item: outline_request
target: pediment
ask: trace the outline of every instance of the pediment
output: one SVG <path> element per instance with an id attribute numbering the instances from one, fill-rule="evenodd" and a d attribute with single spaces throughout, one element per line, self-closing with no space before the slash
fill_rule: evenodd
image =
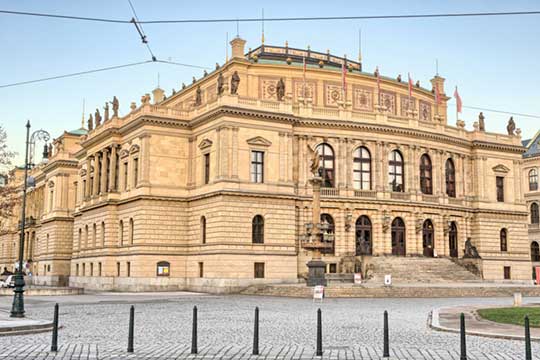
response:
<path id="1" fill-rule="evenodd" d="M 120 155 L 119 156 L 120 158 L 124 158 L 128 156 L 129 156 L 129 151 L 126 149 L 124 149 L 120 151 Z"/>
<path id="2" fill-rule="evenodd" d="M 500 164 L 492 168 L 492 169 L 494 172 L 503 173 L 507 173 L 511 170 L 509 168 L 504 165 Z"/>
<path id="3" fill-rule="evenodd" d="M 129 154 L 132 154 L 137 152 L 141 149 L 140 148 L 139 146 L 135 144 L 136 145 L 132 145 L 129 152 L 131 153 Z"/>
<path id="4" fill-rule="evenodd" d="M 256 136 L 247 140 L 247 142 L 249 145 L 262 146 L 268 147 L 272 145 L 272 143 L 268 140 L 260 136 Z"/>
<path id="5" fill-rule="evenodd" d="M 201 150 L 212 146 L 213 142 L 211 140 L 207 139 L 203 139 L 199 144 L 198 146 Z"/>

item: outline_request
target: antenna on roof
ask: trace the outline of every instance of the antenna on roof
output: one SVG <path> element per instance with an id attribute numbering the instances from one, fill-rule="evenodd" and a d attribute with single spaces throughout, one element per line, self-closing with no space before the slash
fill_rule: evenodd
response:
<path id="1" fill-rule="evenodd" d="M 265 41 L 264 30 L 264 7 L 262 10 L 262 31 L 261 42 L 263 46 Z"/>
<path id="2" fill-rule="evenodd" d="M 240 37 L 239 34 L 239 20 L 237 17 L 236 25 L 237 29 L 237 33 L 236 37 L 238 38 Z"/>

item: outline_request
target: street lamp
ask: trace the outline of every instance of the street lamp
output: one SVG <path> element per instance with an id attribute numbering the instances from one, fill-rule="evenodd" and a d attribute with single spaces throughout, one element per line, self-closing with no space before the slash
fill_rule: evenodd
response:
<path id="1" fill-rule="evenodd" d="M 32 160 L 36 140 L 49 141 L 50 137 L 49 133 L 43 130 L 36 130 L 30 138 L 30 121 L 28 121 L 26 125 L 26 136 L 25 159 L 23 193 L 21 215 L 20 243 L 19 250 L 18 269 L 16 269 L 14 284 L 15 283 L 14 295 L 10 317 L 24 318 L 24 298 L 23 296 L 25 283 L 24 279 L 23 268 L 24 244 L 25 236 L 25 221 L 26 197 L 28 182 L 29 154 L 29 148 L 31 145 L 32 151 Z"/>

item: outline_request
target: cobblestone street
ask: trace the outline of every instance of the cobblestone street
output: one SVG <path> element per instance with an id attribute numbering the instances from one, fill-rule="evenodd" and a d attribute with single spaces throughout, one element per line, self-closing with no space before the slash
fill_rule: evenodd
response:
<path id="1" fill-rule="evenodd" d="M 54 301 L 60 302 L 60 313 L 59 350 L 57 354 L 49 353 L 51 333 L 0 337 L 0 359 L 180 359 L 184 358 L 211 359 L 236 359 L 249 358 L 272 359 L 315 359 L 316 309 L 321 307 L 323 316 L 323 359 L 379 359 L 382 354 L 382 313 L 388 309 L 390 326 L 390 349 L 394 359 L 459 359 L 459 334 L 432 331 L 427 324 L 429 312 L 434 308 L 461 305 L 511 305 L 511 299 L 325 299 L 323 303 L 315 303 L 307 299 L 265 297 L 215 296 L 181 293 L 162 293 L 158 294 L 104 294 L 58 297 L 26 297 L 27 316 L 35 318 L 52 319 Z M 467 336 L 468 359 L 524 359 L 524 342 L 505 340 Z M 199 355 L 190 355 L 191 323 L 192 308 L 195 304 L 199 310 Z M 253 311 L 256 305 L 260 307 L 260 343 L 261 355 L 257 357 L 251 355 L 253 323 Z M 129 304 L 135 304 L 135 354 L 126 353 Z M 9 311 L 12 297 L 1 297 L 0 311 Z M 533 343 L 533 355 L 540 353 L 540 345 Z M 536 298 L 524 300 L 528 302 L 540 302 Z"/>

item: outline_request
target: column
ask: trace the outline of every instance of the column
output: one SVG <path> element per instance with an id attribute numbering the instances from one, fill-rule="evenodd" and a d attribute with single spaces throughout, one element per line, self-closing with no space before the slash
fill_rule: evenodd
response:
<path id="1" fill-rule="evenodd" d="M 239 145 L 238 142 L 239 127 L 236 126 L 232 128 L 232 178 L 234 179 L 239 179 L 238 170 Z"/>
<path id="2" fill-rule="evenodd" d="M 293 150 L 292 157 L 291 162 L 292 160 L 292 179 L 295 184 L 298 184 L 299 180 L 300 150 L 300 140 L 298 136 L 294 134 L 293 139 Z"/>
<path id="3" fill-rule="evenodd" d="M 115 180 L 117 176 L 116 172 L 117 166 L 117 146 L 118 145 L 114 144 L 111 147 L 110 167 L 109 180 L 109 187 L 108 191 L 111 192 L 116 191 L 118 190 L 115 185 Z"/>
<path id="4" fill-rule="evenodd" d="M 104 194 L 107 192 L 107 169 L 109 165 L 108 162 L 108 149 L 104 149 L 102 152 L 101 171 L 101 177 L 100 181 L 101 189 L 101 193 Z"/>
<path id="5" fill-rule="evenodd" d="M 404 155 L 404 161 L 406 161 L 406 182 L 405 191 L 409 193 L 412 193 L 414 189 L 414 180 L 413 180 L 416 176 L 414 175 L 416 170 L 414 165 L 414 151 L 411 146 L 406 145 L 408 146 L 405 146 L 406 152 Z"/>
<path id="6" fill-rule="evenodd" d="M 445 164 L 448 157 L 448 153 L 444 151 L 440 151 L 440 155 L 439 162 L 438 166 L 440 170 L 440 190 L 441 196 L 445 196 L 446 194 L 446 183 L 445 168 Z"/>
<path id="7" fill-rule="evenodd" d="M 90 189 L 91 189 L 91 185 L 90 181 L 91 177 L 91 168 L 92 158 L 89 156 L 86 161 L 86 185 L 84 190 L 83 188 L 83 198 L 86 199 L 91 196 Z"/>
<path id="8" fill-rule="evenodd" d="M 93 180 L 92 193 L 91 195 L 97 195 L 99 192 L 99 171 L 98 169 L 99 165 L 100 153 L 99 152 L 94 155 L 94 176 Z"/>
<path id="9" fill-rule="evenodd" d="M 151 165 L 150 152 L 150 140 L 151 136 L 148 134 L 143 134 L 140 138 L 141 144 L 141 148 L 139 156 L 139 170 L 140 174 L 139 185 L 142 186 L 150 186 L 150 170 Z"/>
<path id="10" fill-rule="evenodd" d="M 287 151 L 287 158 L 286 165 L 287 175 L 286 179 L 288 183 L 293 181 L 293 141 L 292 135 L 291 133 L 287 133 L 286 137 Z"/>
<path id="11" fill-rule="evenodd" d="M 373 180 L 374 180 L 374 186 L 373 188 L 377 191 L 384 191 L 384 180 L 382 174 L 382 169 L 384 164 L 383 161 L 383 152 L 384 142 L 376 142 L 376 150 L 374 156 L 372 160 L 375 164 L 375 171 L 376 175 Z"/>
<path id="12" fill-rule="evenodd" d="M 345 181 L 346 187 L 347 189 L 351 189 L 353 188 L 352 183 L 352 167 L 353 163 L 352 154 L 353 150 L 351 146 L 352 143 L 354 145 L 351 139 L 347 138 L 344 139 L 345 159 Z M 352 225 L 351 230 L 353 227 Z"/>
<path id="13" fill-rule="evenodd" d="M 513 172 L 514 190 L 514 197 L 513 201 L 516 203 L 522 201 L 522 195 L 523 195 L 522 191 L 521 170 L 520 171 L 521 166 L 519 165 L 521 165 L 519 160 L 514 160 L 513 164 L 514 166 Z"/>
<path id="14" fill-rule="evenodd" d="M 188 188 L 192 186 L 194 186 L 194 169 L 196 162 L 195 149 L 194 151 L 195 146 L 194 146 L 196 138 L 196 137 L 193 136 L 188 138 L 188 155 L 186 167 L 188 172 L 187 177 L 187 186 Z"/>
<path id="15" fill-rule="evenodd" d="M 279 174 L 278 178 L 279 182 L 283 182 L 285 179 L 285 143 L 284 145 L 285 137 L 285 133 L 283 132 L 279 132 L 278 154 L 279 158 Z"/>

